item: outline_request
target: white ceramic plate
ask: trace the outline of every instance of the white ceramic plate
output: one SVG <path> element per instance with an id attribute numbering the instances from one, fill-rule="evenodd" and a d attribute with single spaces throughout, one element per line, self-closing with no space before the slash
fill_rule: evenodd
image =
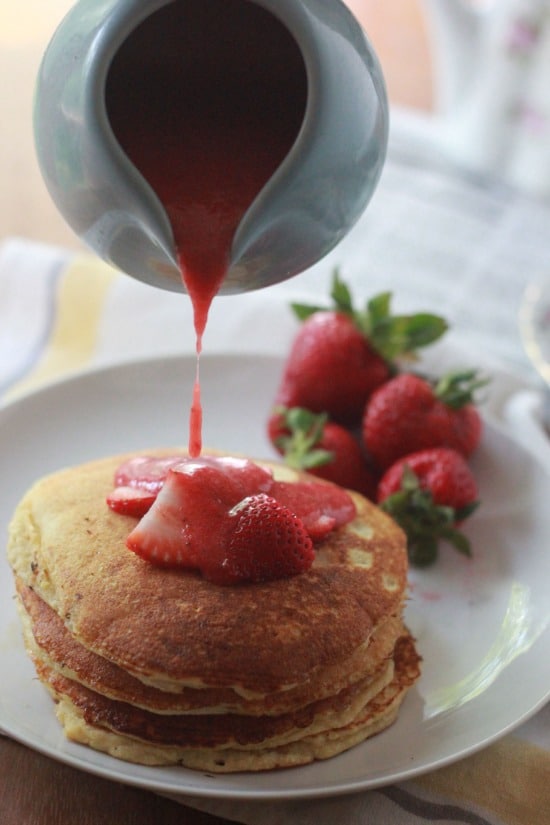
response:
<path id="1" fill-rule="evenodd" d="M 308 767 L 254 775 L 213 776 L 178 768 L 150 768 L 127 764 L 64 740 L 50 699 L 36 678 L 22 646 L 14 603 L 11 575 L 4 554 L 0 554 L 0 728 L 35 749 L 78 768 L 116 780 L 160 791 L 225 798 L 267 799 L 333 795 L 389 784 L 451 762 L 487 744 L 532 715 L 550 696 L 550 639 L 548 585 L 550 578 L 550 478 L 547 464 L 521 444 L 508 426 L 494 420 L 487 421 L 483 443 L 474 461 L 484 503 L 468 525 L 475 555 L 471 562 L 446 548 L 435 568 L 411 574 L 411 597 L 405 612 L 424 659 L 422 679 L 406 699 L 397 722 L 389 730 L 338 757 Z M 3 534 L 18 499 L 37 477 L 66 465 L 131 449 L 186 444 L 188 408 L 195 367 L 193 358 L 175 358 L 124 365 L 89 373 L 42 390 L 0 410 L 0 449 L 2 476 L 0 519 Z M 278 358 L 223 356 L 202 359 L 206 445 L 231 451 L 236 449 L 259 457 L 273 456 L 264 433 L 266 415 L 281 368 Z"/>

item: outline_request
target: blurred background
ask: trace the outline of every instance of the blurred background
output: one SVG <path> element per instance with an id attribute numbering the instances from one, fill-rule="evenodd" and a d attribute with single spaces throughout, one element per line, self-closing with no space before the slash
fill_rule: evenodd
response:
<path id="1" fill-rule="evenodd" d="M 0 132 L 0 241 L 10 235 L 80 249 L 80 243 L 58 214 L 43 184 L 35 157 L 32 133 L 32 103 L 34 84 L 41 56 L 58 23 L 73 4 L 73 0 L 0 0 L 0 98 L 3 110 Z M 348 4 L 362 24 L 377 52 L 384 70 L 391 103 L 426 111 L 432 107 L 432 82 L 425 16 L 419 0 L 349 0 Z"/>

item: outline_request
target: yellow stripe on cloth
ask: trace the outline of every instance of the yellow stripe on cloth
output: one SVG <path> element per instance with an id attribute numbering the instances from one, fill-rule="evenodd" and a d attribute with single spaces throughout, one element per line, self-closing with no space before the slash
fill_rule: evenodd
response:
<path id="1" fill-rule="evenodd" d="M 7 395 L 10 398 L 23 394 L 43 384 L 90 366 L 93 360 L 96 350 L 101 318 L 107 295 L 112 282 L 121 275 L 114 269 L 90 256 L 80 256 L 73 259 L 61 276 L 56 297 L 55 317 L 51 334 L 40 359 L 30 373 L 13 387 Z"/>
<path id="2" fill-rule="evenodd" d="M 466 808 L 473 804 L 496 816 L 507 825 L 550 825 L 550 753 L 529 742 L 508 736 L 485 749 L 450 766 L 438 769 L 414 781 L 416 785 L 437 794 Z"/>

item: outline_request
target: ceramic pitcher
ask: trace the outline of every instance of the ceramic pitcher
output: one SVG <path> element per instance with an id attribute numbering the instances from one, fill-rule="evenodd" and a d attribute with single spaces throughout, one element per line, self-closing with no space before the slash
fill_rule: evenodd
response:
<path id="1" fill-rule="evenodd" d="M 232 242 L 230 268 L 220 292 L 239 292 L 287 279 L 315 263 L 340 241 L 363 212 L 377 184 L 384 161 L 388 129 L 388 109 L 383 78 L 375 54 L 355 18 L 340 0 L 227 0 L 223 11 L 237 15 L 232 34 L 238 37 L 241 23 L 246 28 L 249 8 L 255 5 L 284 27 L 301 54 L 307 92 L 303 118 L 292 148 L 245 213 Z M 199 3 L 204 11 L 212 0 L 79 0 L 60 25 L 45 54 L 38 78 L 35 108 L 35 135 L 39 164 L 51 196 L 73 230 L 105 260 L 142 281 L 172 290 L 183 290 L 170 222 L 158 197 L 123 152 L 113 132 L 106 105 L 105 91 L 111 67 L 121 47 L 135 30 L 171 3 Z M 256 63 L 278 59 L 272 50 L 269 24 L 254 31 Z M 163 60 L 162 32 L 155 51 L 155 59 Z M 209 42 L 200 43 L 201 55 L 208 54 Z M 241 54 L 234 48 L 230 60 L 240 60 Z"/>

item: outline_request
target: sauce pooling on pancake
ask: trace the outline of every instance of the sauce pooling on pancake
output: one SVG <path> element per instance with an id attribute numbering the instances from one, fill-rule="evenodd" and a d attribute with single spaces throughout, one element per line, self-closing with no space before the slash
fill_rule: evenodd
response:
<path id="1" fill-rule="evenodd" d="M 127 538 L 127 546 L 141 557 L 157 565 L 200 570 L 204 577 L 219 584 L 235 584 L 244 581 L 265 581 L 299 574 L 309 569 L 314 559 L 313 541 L 322 539 L 332 530 L 351 521 L 356 515 L 356 506 L 347 492 L 332 485 L 303 481 L 292 483 L 274 479 L 272 471 L 247 459 L 209 456 L 193 458 L 178 454 L 160 458 L 140 456 L 124 462 L 115 472 L 115 487 L 106 501 L 115 512 L 142 518 Z"/>

